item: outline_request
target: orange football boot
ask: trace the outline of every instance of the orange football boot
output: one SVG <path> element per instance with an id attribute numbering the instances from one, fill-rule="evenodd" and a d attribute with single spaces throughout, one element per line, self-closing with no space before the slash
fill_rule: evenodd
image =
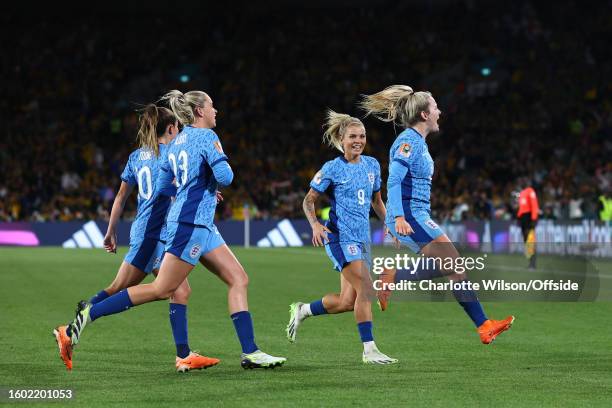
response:
<path id="1" fill-rule="evenodd" d="M 477 329 L 483 344 L 489 344 L 494 341 L 497 336 L 511 327 L 515 319 L 515 316 L 509 316 L 503 320 L 487 320 Z"/>
<path id="2" fill-rule="evenodd" d="M 212 366 L 217 365 L 220 361 L 220 359 L 203 356 L 195 352 L 191 352 L 187 357 L 183 358 L 176 357 L 176 368 L 177 372 L 186 372 L 195 369 L 205 369 Z"/>
<path id="3" fill-rule="evenodd" d="M 72 355 L 73 349 L 70 337 L 66 333 L 67 325 L 62 325 L 64 326 L 59 326 L 53 330 L 53 334 L 59 347 L 59 351 L 60 357 L 66 366 L 67 370 L 72 370 Z"/>
<path id="4" fill-rule="evenodd" d="M 388 289 L 387 284 L 395 282 L 396 269 L 382 271 L 384 272 L 378 276 L 380 281 L 381 279 L 383 289 L 378 291 L 377 292 L 377 302 L 382 312 L 387 309 L 389 300 L 391 296 L 392 291 Z"/>

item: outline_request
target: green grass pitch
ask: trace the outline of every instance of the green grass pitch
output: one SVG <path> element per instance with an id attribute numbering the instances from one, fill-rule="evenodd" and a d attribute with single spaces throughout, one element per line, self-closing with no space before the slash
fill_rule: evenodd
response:
<path id="1" fill-rule="evenodd" d="M 217 367 L 178 375 L 174 370 L 175 351 L 167 315 L 167 301 L 148 304 L 119 315 L 102 318 L 87 328 L 74 355 L 74 370 L 68 373 L 61 362 L 51 332 L 54 326 L 71 319 L 77 300 L 88 298 L 112 281 L 126 248 L 112 256 L 101 250 L 66 250 L 58 248 L 33 249 L 0 249 L 0 323 L 0 388 L 75 389 L 75 398 L 69 402 L 35 402 L 35 407 L 68 405 L 74 407 L 140 406 L 190 407 L 214 405 L 237 406 L 325 406 L 370 405 L 447 407 L 464 406 L 610 406 L 612 396 L 612 302 L 580 303 L 525 302 L 484 303 L 488 316 L 500 318 L 513 313 L 517 319 L 513 328 L 488 346 L 482 345 L 470 321 L 455 302 L 394 302 L 386 313 L 374 311 L 374 334 L 381 351 L 401 360 L 395 366 L 366 366 L 361 363 L 361 346 L 352 314 L 318 317 L 307 320 L 300 328 L 296 345 L 288 344 L 284 331 L 288 316 L 288 305 L 295 300 L 311 301 L 338 290 L 339 281 L 322 249 L 234 249 L 250 277 L 249 303 L 254 320 L 257 344 L 265 351 L 289 358 L 286 366 L 273 370 L 243 370 L 239 364 L 240 348 L 227 312 L 225 285 L 199 265 L 189 277 L 193 290 L 188 312 L 190 347 L 223 360 Z M 516 265 L 525 263 L 517 256 Z"/>

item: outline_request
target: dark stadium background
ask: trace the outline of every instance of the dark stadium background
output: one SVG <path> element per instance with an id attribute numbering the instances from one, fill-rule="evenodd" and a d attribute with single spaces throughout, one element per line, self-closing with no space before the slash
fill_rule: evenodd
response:
<path id="1" fill-rule="evenodd" d="M 127 155 L 134 147 L 137 104 L 152 102 L 169 89 L 208 91 L 219 110 L 217 129 L 237 176 L 217 214 L 221 218 L 241 217 L 243 203 L 251 203 L 256 218 L 302 217 L 301 200 L 315 171 L 337 153 L 321 145 L 322 123 L 327 107 L 361 116 L 355 107 L 360 95 L 397 83 L 432 92 L 442 110 L 441 133 L 427 138 L 436 163 L 431 206 L 436 220 L 511 219 L 513 194 L 519 175 L 531 177 L 539 197 L 544 219 L 599 219 L 600 196 L 610 193 L 612 178 L 612 129 L 610 33 L 612 27 L 610 2 L 464 1 L 441 1 L 275 2 L 256 3 L 161 2 L 79 5 L 63 9 L 47 4 L 38 9 L 22 3 L 0 17 L 2 36 L 2 94 L 0 116 L 4 131 L 0 143 L 0 221 L 107 219 Z M 368 153 L 381 161 L 385 179 L 388 149 L 395 135 L 392 128 L 367 119 Z M 133 215 L 135 202 L 131 202 L 125 217 Z"/>
<path id="2" fill-rule="evenodd" d="M 0 328 L 0 402 L 7 402 L 8 389 L 74 389 L 73 401 L 53 401 L 54 406 L 87 407 L 302 406 L 609 407 L 612 399 L 611 318 L 612 282 L 612 223 L 599 221 L 602 198 L 612 203 L 612 1 L 338 0 L 228 2 L 155 0 L 146 2 L 9 2 L 0 11 Z M 322 248 L 310 248 L 311 228 L 301 212 L 302 199 L 316 170 L 338 154 L 321 143 L 326 108 L 361 116 L 356 107 L 360 94 L 376 92 L 393 83 L 431 91 L 443 112 L 440 133 L 427 137 L 435 165 L 431 215 L 465 256 L 487 256 L 487 270 L 468 274 L 472 280 L 497 279 L 513 282 L 572 280 L 580 285 L 579 292 L 479 292 L 489 318 L 517 317 L 512 329 L 486 347 L 450 292 L 436 291 L 417 299 L 411 292 L 396 292 L 384 314 L 372 303 L 377 345 L 400 363 L 385 367 L 364 365 L 353 314 L 320 317 L 301 326 L 298 343 L 289 345 L 285 332 L 288 304 L 311 301 L 338 289 L 338 278 Z M 175 373 L 175 346 L 169 325 L 167 302 L 156 302 L 92 324 L 74 352 L 74 370 L 67 371 L 59 358 L 52 328 L 73 319 L 76 301 L 89 298 L 112 281 L 126 252 L 136 199 L 133 192 L 118 228 L 120 246 L 114 255 L 101 250 L 106 223 L 128 154 L 136 147 L 137 107 L 172 89 L 208 91 L 219 111 L 217 131 L 236 175 L 217 212 L 219 230 L 249 275 L 249 309 L 254 316 L 257 344 L 270 353 L 288 358 L 286 366 L 272 371 L 240 369 L 240 346 L 227 311 L 227 291 L 222 282 L 200 265 L 190 274 L 189 343 L 194 349 L 223 360 L 216 368 L 181 375 Z M 537 270 L 528 269 L 521 230 L 514 219 L 514 194 L 522 177 L 532 180 L 542 210 L 537 230 Z M 399 128 L 367 118 L 368 153 L 382 162 L 384 198 L 390 147 Z M 413 253 L 382 245 L 385 235 L 381 223 L 372 222 L 373 258 Z M 250 205 L 255 222 L 242 222 L 244 203 Z"/>

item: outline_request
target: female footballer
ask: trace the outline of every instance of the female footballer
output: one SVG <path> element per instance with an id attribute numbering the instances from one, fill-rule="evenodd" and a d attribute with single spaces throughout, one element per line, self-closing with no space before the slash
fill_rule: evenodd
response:
<path id="1" fill-rule="evenodd" d="M 380 352 L 375 344 L 372 332 L 372 316 L 370 294 L 372 294 L 372 283 L 369 272 L 370 254 L 370 237 L 369 214 L 371 206 L 382 221 L 385 219 L 386 210 L 380 194 L 381 182 L 380 165 L 376 159 L 362 154 L 366 144 L 366 132 L 361 120 L 345 114 L 340 114 L 329 110 L 328 114 L 324 141 L 334 148 L 340 150 L 343 154 L 335 159 L 325 163 L 310 184 L 310 188 L 303 202 L 303 209 L 313 231 L 312 242 L 314 246 L 323 246 L 335 269 L 340 272 L 340 293 L 327 294 L 322 299 L 309 303 L 294 302 L 290 307 L 290 319 L 286 331 L 289 342 L 295 342 L 299 325 L 308 317 L 327 314 L 337 314 L 354 310 L 355 317 L 363 346 L 362 362 L 372 364 L 391 364 L 399 361 Z M 325 226 L 318 222 L 315 211 L 315 202 L 320 195 L 326 193 L 331 200 L 331 208 L 329 219 Z"/>
<path id="2" fill-rule="evenodd" d="M 426 139 L 429 134 L 439 131 L 438 121 L 441 113 L 435 100 L 429 92 L 414 92 L 411 87 L 403 85 L 393 85 L 380 92 L 362 97 L 361 107 L 366 113 L 386 122 L 391 122 L 405 129 L 396 138 L 390 150 L 386 224 L 392 235 L 416 253 L 422 253 L 425 257 L 458 259 L 459 255 L 455 247 L 444 232 L 430 217 L 430 195 L 434 164 L 429 152 Z M 461 289 L 453 291 L 454 296 L 474 323 L 483 343 L 488 345 L 501 333 L 509 329 L 514 321 L 514 315 L 499 321 L 487 319 L 475 292 L 463 285 Z M 451 280 L 460 282 L 468 280 L 466 274 L 451 270 L 423 269 L 414 271 L 401 279 L 410 280 L 422 280 L 435 278 L 445 275 Z M 386 309 L 390 292 L 386 290 L 378 293 L 381 309 Z M 383 282 L 390 283 L 396 281 L 396 270 L 392 270 L 382 275 Z"/>
<path id="3" fill-rule="evenodd" d="M 161 99 L 166 101 L 178 119 L 185 127 L 169 146 L 165 154 L 158 181 L 161 195 L 176 186 L 176 199 L 167 216 L 167 239 L 164 256 L 158 276 L 153 283 L 133 286 L 120 292 L 97 304 L 83 304 L 72 324 L 72 345 L 77 344 L 86 324 L 103 316 L 122 312 L 132 307 L 153 301 L 169 298 L 187 277 L 198 261 L 222 280 L 228 287 L 228 300 L 229 312 L 242 348 L 242 368 L 272 368 L 284 364 L 285 358 L 272 356 L 260 351 L 255 342 L 252 319 L 248 309 L 247 294 L 248 276 L 213 224 L 217 200 L 216 196 L 217 186 L 228 186 L 233 179 L 233 172 L 216 133 L 212 130 L 216 125 L 216 110 L 211 99 L 204 91 L 190 91 L 185 94 L 173 89 Z"/>
<path id="4" fill-rule="evenodd" d="M 140 124 L 137 139 L 139 148 L 131 153 L 121 177 L 122 182 L 112 207 L 109 224 L 104 240 L 104 247 L 108 253 L 117 253 L 116 227 L 126 202 L 136 185 L 138 189 L 137 212 L 130 231 L 130 247 L 112 283 L 92 297 L 88 302 L 93 305 L 100 302 L 123 289 L 139 284 L 150 273 L 157 274 L 164 250 L 166 235 L 165 220 L 171 199 L 165 195 L 161 195 L 155 187 L 161 160 L 169 144 L 178 133 L 178 121 L 171 110 L 148 103 L 142 110 L 139 117 Z M 187 322 L 187 303 L 191 290 L 186 278 L 170 297 L 169 315 L 177 352 L 175 365 L 177 370 L 181 372 L 205 367 L 218 362 L 190 351 L 188 343 Z M 72 368 L 71 326 L 59 326 L 54 331 L 60 351 L 60 356 L 68 369 Z"/>

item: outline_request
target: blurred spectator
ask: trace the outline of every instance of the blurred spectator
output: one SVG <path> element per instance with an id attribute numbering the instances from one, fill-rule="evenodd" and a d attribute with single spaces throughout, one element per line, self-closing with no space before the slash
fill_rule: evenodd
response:
<path id="1" fill-rule="evenodd" d="M 372 2 L 367 9 L 341 7 L 293 9 L 277 2 L 267 7 L 259 4 L 214 12 L 208 3 L 197 28 L 179 24 L 168 30 L 166 15 L 148 14 L 127 3 L 120 12 L 74 17 L 62 15 L 39 17 L 28 14 L 0 16 L 5 37 L 32 23 L 37 28 L 3 43 L 4 58 L 0 63 L 4 98 L 0 112 L 6 137 L 0 139 L 0 220 L 69 220 L 107 217 L 120 181 L 119 176 L 134 145 L 137 123 L 135 104 L 153 101 L 168 89 L 201 89 L 210 93 L 219 112 L 217 130 L 235 172 L 235 182 L 223 193 L 226 199 L 217 216 L 242 218 L 244 203 L 250 203 L 253 218 L 302 217 L 301 201 L 317 168 L 337 154 L 320 144 L 325 108 L 361 115 L 354 107 L 361 93 L 374 92 L 396 82 L 433 92 L 442 110 L 441 133 L 427 138 L 436 165 L 432 188 L 432 213 L 436 220 L 512 218 L 512 193 L 521 170 L 530 174 L 546 216 L 562 219 L 598 216 L 599 196 L 612 186 L 612 76 L 607 38 L 612 22 L 606 14 L 574 2 L 547 3 L 518 1 L 465 9 L 464 2 Z M 366 153 L 380 160 L 385 180 L 389 148 L 396 135 L 378 121 L 366 120 L 368 144 Z M 135 200 L 131 200 L 124 211 L 127 219 L 134 215 Z M 561 24 L 568 15 L 582 24 Z M 420 15 L 407 25 L 405 15 Z"/>

